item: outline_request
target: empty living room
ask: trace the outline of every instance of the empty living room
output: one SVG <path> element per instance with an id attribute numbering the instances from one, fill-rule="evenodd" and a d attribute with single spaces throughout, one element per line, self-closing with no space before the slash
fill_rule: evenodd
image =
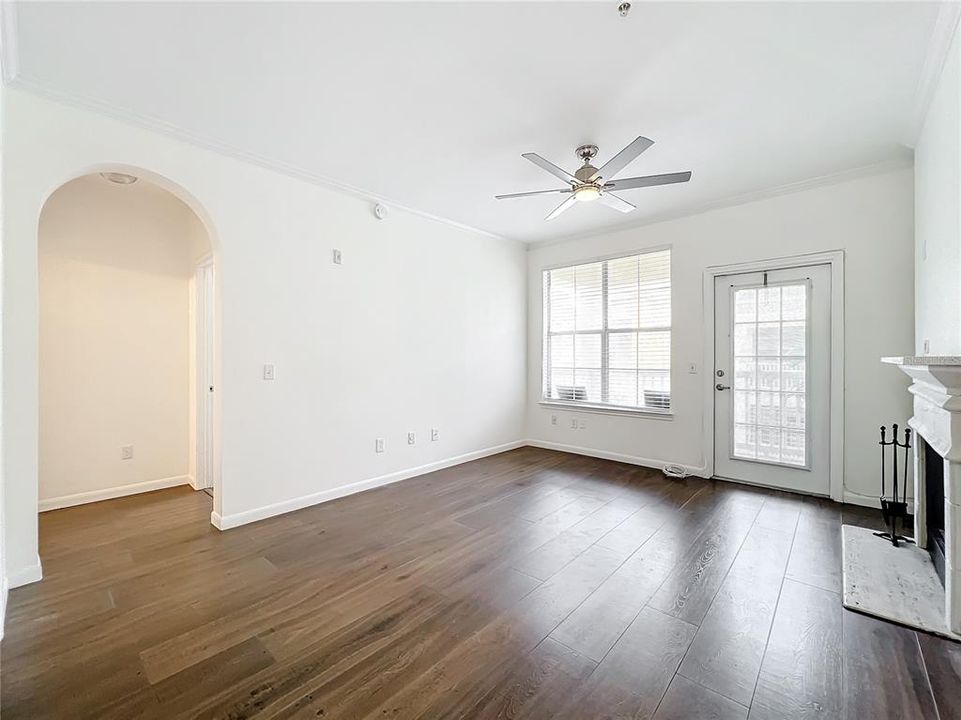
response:
<path id="1" fill-rule="evenodd" d="M 722 720 L 961 720 L 961 0 L 349 0 L 0 0 L 0 718 L 7 720 L 553 719 Z"/>

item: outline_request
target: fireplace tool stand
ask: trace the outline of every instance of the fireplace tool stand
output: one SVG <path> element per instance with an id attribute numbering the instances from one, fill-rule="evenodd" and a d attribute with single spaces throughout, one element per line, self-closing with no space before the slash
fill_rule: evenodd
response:
<path id="1" fill-rule="evenodd" d="M 904 429 L 904 443 L 898 441 L 899 424 L 892 424 L 893 437 L 890 441 L 886 439 L 886 426 L 881 426 L 880 431 L 882 490 L 880 501 L 883 520 L 888 527 L 888 531 L 873 533 L 878 537 L 888 540 L 897 548 L 900 541 L 913 544 L 913 540 L 898 533 L 898 520 L 901 520 L 902 530 L 904 525 L 904 519 L 908 516 L 906 499 L 908 472 L 908 462 L 911 433 L 909 428 Z M 888 447 L 892 448 L 892 491 L 889 497 L 886 493 L 885 453 Z M 898 468 L 898 448 L 904 448 L 903 481 L 899 489 Z"/>

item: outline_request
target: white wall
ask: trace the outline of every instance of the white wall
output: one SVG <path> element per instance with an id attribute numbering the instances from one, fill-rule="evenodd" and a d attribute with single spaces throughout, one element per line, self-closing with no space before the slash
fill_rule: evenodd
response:
<path id="1" fill-rule="evenodd" d="M 194 269 L 192 232 L 199 221 L 188 207 L 169 192 L 144 180 L 128 186 L 113 184 L 96 175 L 75 179 L 57 190 L 44 205 L 39 228 L 40 323 L 40 405 L 39 496 L 41 508 L 58 507 L 188 482 L 190 334 L 188 299 Z M 133 445 L 133 459 L 121 460 L 121 446 Z"/>
<path id="2" fill-rule="evenodd" d="M 915 149 L 916 260 L 916 351 L 923 354 L 925 341 L 929 343 L 928 355 L 961 355 L 961 45 L 960 30 L 956 32 Z"/>
<path id="3" fill-rule="evenodd" d="M 18 179 L 5 187 L 4 341 L 3 411 L 10 575 L 18 584 L 38 577 L 37 532 L 38 383 L 37 224 L 44 198 L 66 180 L 107 163 L 147 168 L 188 191 L 187 203 L 212 227 L 217 268 L 220 368 L 217 397 L 222 446 L 219 459 L 222 481 L 215 494 L 215 511 L 229 524 L 313 502 L 361 481 L 396 478 L 425 466 L 521 441 L 524 430 L 526 272 L 524 247 L 398 211 L 378 222 L 368 202 L 92 113 L 55 103 L 18 90 L 8 90 L 4 133 L 17 142 L 4 145 L 6 169 Z M 263 381 L 262 365 L 275 363 L 277 380 Z M 374 454 L 376 437 L 386 438 L 387 453 Z M 331 264 L 332 248 L 342 249 L 344 265 Z M 440 428 L 440 442 L 428 441 L 430 427 Z M 406 432 L 417 432 L 417 445 L 406 445 Z"/>
<path id="4" fill-rule="evenodd" d="M 701 373 L 713 371 L 701 366 L 704 355 L 703 276 L 706 267 L 832 250 L 845 251 L 845 444 L 844 483 L 851 502 L 875 496 L 880 475 L 877 441 L 878 425 L 906 421 L 910 414 L 908 379 L 896 368 L 879 363 L 880 356 L 908 352 L 913 342 L 913 228 L 912 171 L 904 169 L 615 233 L 534 248 L 529 252 L 528 437 L 536 441 L 583 447 L 632 458 L 645 464 L 679 463 L 696 472 L 705 468 L 702 427 L 705 404 L 702 375 L 687 374 L 688 363 L 697 363 Z M 544 267 L 662 245 L 672 246 L 672 400 L 673 420 L 566 412 L 540 406 L 541 370 L 541 272 Z M 570 429 L 572 415 L 584 419 L 585 429 Z M 550 425 L 551 413 L 560 417 L 557 426 Z"/>
<path id="5" fill-rule="evenodd" d="M 8 594 L 8 581 L 6 555 L 6 532 L 5 519 L 6 511 L 5 494 L 4 431 L 5 419 L 0 411 L 0 639 L 4 636 L 5 616 Z M 0 81 L 0 219 L 4 216 L 4 202 L 2 189 L 6 183 L 6 177 L 4 172 L 3 149 L 5 145 L 3 130 L 3 119 L 6 100 L 6 88 Z M 0 272 L 0 378 L 2 374 L 5 343 L 3 339 L 3 278 Z M 4 263 L 4 225 L 0 221 L 0 269 Z M 2 383 L 0 383 L 0 392 L 2 392 Z M 2 403 L 2 395 L 0 395 L 0 403 Z"/>

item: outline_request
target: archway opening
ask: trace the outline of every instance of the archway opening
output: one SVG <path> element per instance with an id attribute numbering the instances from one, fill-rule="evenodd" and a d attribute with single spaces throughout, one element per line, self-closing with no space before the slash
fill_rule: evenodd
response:
<path id="1" fill-rule="evenodd" d="M 85 174 L 62 185 L 45 201 L 39 221 L 40 369 L 39 504 L 41 512 L 179 486 L 216 493 L 214 411 L 212 399 L 215 344 L 212 240 L 206 224 L 183 199 L 147 174 L 126 168 Z M 198 495 L 198 516 L 209 514 L 212 503 Z"/>

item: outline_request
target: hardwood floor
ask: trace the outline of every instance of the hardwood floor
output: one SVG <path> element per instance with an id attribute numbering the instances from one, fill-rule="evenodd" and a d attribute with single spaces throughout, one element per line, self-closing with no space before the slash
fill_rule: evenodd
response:
<path id="1" fill-rule="evenodd" d="M 701 479 L 669 480 L 652 470 L 525 447 L 223 533 L 209 527 L 210 497 L 181 488 L 46 513 L 40 518 L 44 581 L 11 592 L 2 657 L 0 708 L 4 720 L 178 718 L 609 718 L 784 720 L 799 718 L 897 720 L 961 718 L 961 645 L 843 610 L 840 599 L 840 505 Z M 846 522 L 872 522 L 872 514 L 844 509 Z"/>

